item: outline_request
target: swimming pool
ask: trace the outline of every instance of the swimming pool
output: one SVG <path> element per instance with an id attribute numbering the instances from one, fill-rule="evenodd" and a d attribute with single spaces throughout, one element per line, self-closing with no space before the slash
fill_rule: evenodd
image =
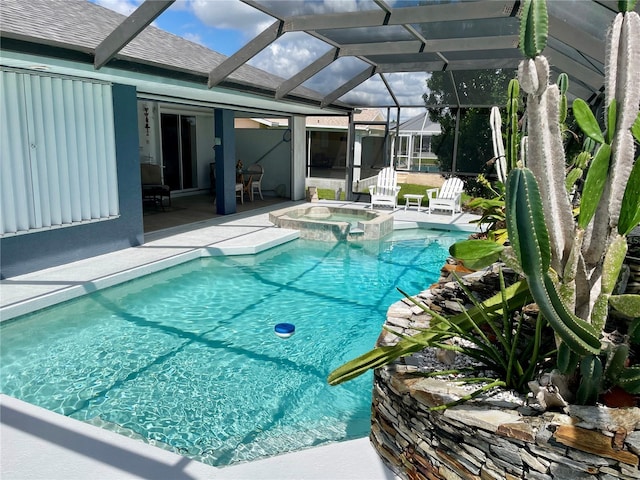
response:
<path id="1" fill-rule="evenodd" d="M 400 231 L 382 242 L 329 243 L 298 240 L 254 256 L 218 257 L 197 260 L 14 320 L 0 326 L 0 390 L 4 393 L 52 410 L 177 452 L 212 465 L 227 465 L 331 442 L 366 436 L 369 430 L 371 381 L 370 374 L 335 388 L 325 384 L 329 371 L 374 346 L 389 305 L 400 298 L 395 286 L 417 293 L 436 280 L 450 244 L 462 236 L 445 232 Z M 284 341 L 273 334 L 274 324 L 283 322 L 296 324 L 296 335 Z"/>

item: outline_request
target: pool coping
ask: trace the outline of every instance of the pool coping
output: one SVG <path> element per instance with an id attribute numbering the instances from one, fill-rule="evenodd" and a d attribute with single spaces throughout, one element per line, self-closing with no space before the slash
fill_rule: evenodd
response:
<path id="1" fill-rule="evenodd" d="M 0 448 L 0 477 L 25 479 L 38 478 L 56 479 L 97 478 L 246 479 L 318 479 L 391 480 L 397 478 L 382 462 L 366 438 L 336 443 L 222 468 L 212 467 L 139 441 L 131 439 L 0 394 L 1 423 Z M 144 245 L 0 281 L 0 322 L 144 275 L 205 256 L 254 254 L 298 238 L 300 232 L 276 227 L 267 219 L 271 207 L 260 211 L 248 212 L 157 232 L 146 236 Z M 477 231 L 476 225 L 470 222 L 478 217 L 462 213 L 456 216 L 428 214 L 424 211 L 406 210 L 402 206 L 390 212 L 394 217 L 394 229 L 425 228 L 472 232 Z M 363 208 L 368 205 L 336 201 L 323 201 L 311 204 Z M 290 206 L 303 205 L 307 202 L 290 202 Z"/>
<path id="2" fill-rule="evenodd" d="M 192 479 L 241 480 L 284 480 L 317 479 L 390 480 L 398 478 L 385 465 L 366 438 L 334 443 L 258 460 L 224 467 L 214 467 L 131 438 L 47 410 L 0 393 L 0 417 L 2 421 L 2 434 L 0 438 L 0 477 L 7 480 L 17 479 L 78 480 L 91 478 L 103 480 L 139 479 L 187 480 Z"/>

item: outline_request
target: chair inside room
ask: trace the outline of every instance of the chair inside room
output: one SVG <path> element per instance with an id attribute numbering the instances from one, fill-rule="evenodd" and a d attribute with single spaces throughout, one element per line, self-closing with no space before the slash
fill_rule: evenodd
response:
<path id="1" fill-rule="evenodd" d="M 263 196 L 261 188 L 261 184 L 264 173 L 264 168 L 260 165 L 255 164 L 250 166 L 246 169 L 251 175 L 250 187 L 249 192 L 251 201 L 255 200 L 253 195 L 258 194 L 263 201 Z"/>
<path id="2" fill-rule="evenodd" d="M 152 204 L 157 207 L 164 208 L 164 198 L 168 198 L 168 205 L 171 206 L 171 189 L 169 185 L 163 184 L 162 177 L 162 167 L 159 165 L 147 163 L 140 164 L 141 172 L 142 196 L 145 204 Z"/>
<path id="3" fill-rule="evenodd" d="M 462 179 L 455 177 L 453 177 L 446 180 L 440 188 L 427 189 L 426 191 L 429 204 L 428 207 L 428 213 L 432 213 L 433 210 L 440 210 L 451 211 L 451 215 L 461 212 L 461 197 L 464 190 L 464 185 Z"/>
<path id="4" fill-rule="evenodd" d="M 400 188 L 397 184 L 397 173 L 393 167 L 384 167 L 379 173 L 377 177 L 377 182 L 375 186 L 369 186 L 369 190 L 371 197 L 370 209 L 373 209 L 375 205 L 387 206 L 392 208 L 396 208 L 398 195 Z"/>
<path id="5" fill-rule="evenodd" d="M 237 175 L 236 178 L 235 188 L 236 196 L 237 199 L 240 199 L 242 205 L 243 203 L 244 205 L 244 195 L 245 187 L 242 179 L 242 175 Z"/>

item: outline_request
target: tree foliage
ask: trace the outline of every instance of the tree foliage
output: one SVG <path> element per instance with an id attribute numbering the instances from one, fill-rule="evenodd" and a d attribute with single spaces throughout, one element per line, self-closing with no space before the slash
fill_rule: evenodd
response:
<path id="1" fill-rule="evenodd" d="M 461 105 L 458 145 L 456 157 L 456 172 L 466 172 L 483 173 L 491 170 L 485 165 L 493 158 L 490 123 L 489 124 L 490 106 L 505 104 L 508 83 L 515 75 L 514 70 L 472 70 L 474 71 L 434 72 L 426 82 L 430 93 L 424 95 L 424 100 L 429 109 L 430 120 L 439 123 L 443 133 L 433 139 L 433 150 L 438 156 L 441 171 L 452 171 L 457 105 Z M 436 106 L 441 104 L 444 108 L 436 108 Z"/>

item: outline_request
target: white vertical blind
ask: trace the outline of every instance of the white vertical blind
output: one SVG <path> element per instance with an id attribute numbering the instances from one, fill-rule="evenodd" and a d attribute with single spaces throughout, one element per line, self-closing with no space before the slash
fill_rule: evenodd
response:
<path id="1" fill-rule="evenodd" d="M 0 163 L 2 187 L 2 203 L 0 210 L 2 216 L 0 226 L 2 233 L 16 231 L 27 230 L 33 218 L 33 194 L 31 181 L 30 162 L 22 160 L 29 158 L 29 144 L 26 132 L 26 118 L 23 77 L 12 72 L 3 72 L 1 85 L 2 91 L 0 97 L 2 117 L 2 128 L 0 128 L 2 139 L 0 143 Z"/>
<path id="2" fill-rule="evenodd" d="M 44 75 L 3 69 L 1 80 L 2 95 L 0 95 L 1 120 L 0 171 L 1 177 L 0 236 L 115 217 L 119 214 L 113 109 L 110 84 Z"/>

